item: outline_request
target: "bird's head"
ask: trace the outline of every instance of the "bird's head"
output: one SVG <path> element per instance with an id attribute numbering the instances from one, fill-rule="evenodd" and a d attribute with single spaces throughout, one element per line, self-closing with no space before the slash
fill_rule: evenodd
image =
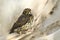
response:
<path id="1" fill-rule="evenodd" d="M 25 8 L 23 12 L 24 15 L 32 19 L 33 17 L 32 12 L 31 14 L 31 9 L 29 8 Z"/>
<path id="2" fill-rule="evenodd" d="M 29 8 L 25 8 L 23 12 L 24 15 L 29 15 L 31 13 L 31 9 Z"/>

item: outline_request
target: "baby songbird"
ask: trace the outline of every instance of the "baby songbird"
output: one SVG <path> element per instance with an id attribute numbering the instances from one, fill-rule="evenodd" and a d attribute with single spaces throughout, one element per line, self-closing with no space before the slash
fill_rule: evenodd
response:
<path id="1" fill-rule="evenodd" d="M 11 30 L 10 29 L 10 33 L 14 33 L 14 30 L 21 27 L 27 23 L 30 22 L 31 18 L 33 18 L 33 15 L 31 13 L 31 9 L 30 8 L 26 8 L 24 9 L 22 14 L 14 24 Z"/>

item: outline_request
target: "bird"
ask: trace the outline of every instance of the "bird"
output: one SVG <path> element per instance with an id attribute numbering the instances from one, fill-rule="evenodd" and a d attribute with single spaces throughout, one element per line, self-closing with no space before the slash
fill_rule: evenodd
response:
<path id="1" fill-rule="evenodd" d="M 22 14 L 18 19 L 13 25 L 10 31 L 10 34 L 15 32 L 14 31 L 14 30 L 21 27 L 27 23 L 30 22 L 31 18 L 33 18 L 33 15 L 31 13 L 31 9 L 29 8 L 25 8 L 22 13 Z"/>

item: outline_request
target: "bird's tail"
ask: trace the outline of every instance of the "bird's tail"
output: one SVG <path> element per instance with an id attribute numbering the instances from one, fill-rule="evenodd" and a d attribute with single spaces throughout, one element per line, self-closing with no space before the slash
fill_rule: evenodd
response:
<path id="1" fill-rule="evenodd" d="M 14 30 L 12 28 L 9 33 L 9 34 L 14 33 Z"/>
<path id="2" fill-rule="evenodd" d="M 17 23 L 15 23 L 9 33 L 12 34 L 10 33 L 14 33 L 14 30 L 18 28 L 20 25 Z"/>

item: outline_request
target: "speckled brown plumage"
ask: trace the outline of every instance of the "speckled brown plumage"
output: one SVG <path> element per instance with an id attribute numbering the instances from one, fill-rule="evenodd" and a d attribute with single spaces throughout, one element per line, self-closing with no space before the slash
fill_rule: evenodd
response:
<path id="1" fill-rule="evenodd" d="M 28 22 L 30 22 L 30 20 L 33 16 L 31 13 L 31 9 L 29 8 L 25 8 L 22 14 L 14 24 L 11 30 L 10 29 L 10 33 L 13 33 L 15 31 L 13 30 L 21 27 L 27 23 Z"/>

